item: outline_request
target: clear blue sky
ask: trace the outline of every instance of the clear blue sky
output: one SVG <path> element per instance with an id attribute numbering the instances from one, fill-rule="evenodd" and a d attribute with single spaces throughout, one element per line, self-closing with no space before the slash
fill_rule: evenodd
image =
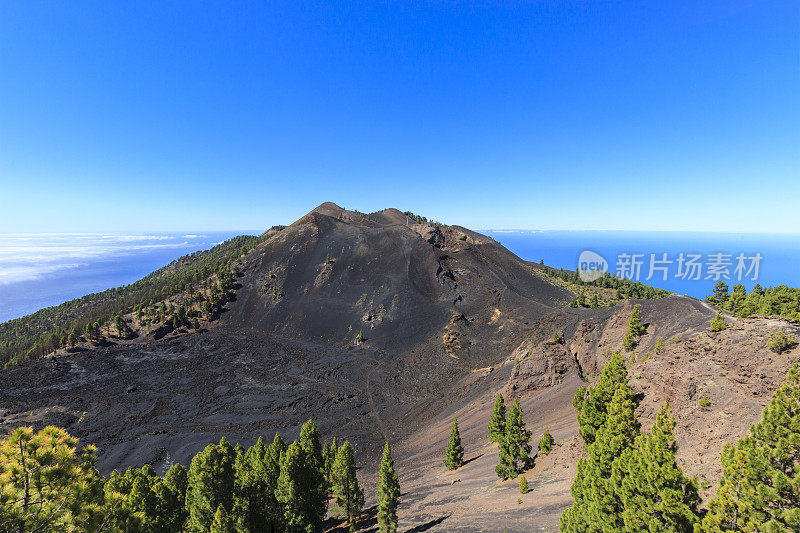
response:
<path id="1" fill-rule="evenodd" d="M 475 228 L 640 229 L 800 232 L 800 5 L 797 1 L 533 2 L 339 2 L 313 7 L 307 2 L 39 2 L 27 0 L 0 4 L 0 232 L 258 229 L 292 221 L 326 199 L 364 212 L 392 206 Z"/>

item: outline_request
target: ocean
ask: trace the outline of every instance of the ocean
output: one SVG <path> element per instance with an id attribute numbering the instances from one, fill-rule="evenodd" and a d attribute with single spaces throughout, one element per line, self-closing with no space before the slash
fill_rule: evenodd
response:
<path id="1" fill-rule="evenodd" d="M 196 233 L 154 234 L 98 234 L 94 233 L 0 234 L 0 322 L 23 316 L 43 308 L 59 304 L 84 295 L 131 283 L 186 254 L 206 249 L 243 232 L 200 232 Z"/>
<path id="2" fill-rule="evenodd" d="M 665 232 L 488 230 L 482 231 L 524 259 L 570 270 L 577 269 L 582 252 L 590 251 L 605 260 L 608 271 L 678 293 L 701 298 L 709 294 L 718 278 L 731 285 L 740 282 L 749 289 L 757 283 L 765 287 L 783 284 L 800 287 L 800 235 Z M 80 296 L 133 282 L 185 254 L 208 248 L 243 232 L 200 232 L 196 233 L 132 234 L 0 234 L 0 323 Z M 737 259 L 742 255 L 742 269 Z M 691 258 L 694 268 L 687 266 Z"/>
<path id="3" fill-rule="evenodd" d="M 677 232 L 485 230 L 481 232 L 492 237 L 523 259 L 538 262 L 542 260 L 548 266 L 573 270 L 579 269 L 579 259 L 584 251 L 593 252 L 606 260 L 608 272 L 680 294 L 701 298 L 711 293 L 713 287 L 719 279 L 731 286 L 740 283 L 750 290 L 756 284 L 766 287 L 784 284 L 794 287 L 800 286 L 800 235 L 780 234 L 753 234 Z"/>

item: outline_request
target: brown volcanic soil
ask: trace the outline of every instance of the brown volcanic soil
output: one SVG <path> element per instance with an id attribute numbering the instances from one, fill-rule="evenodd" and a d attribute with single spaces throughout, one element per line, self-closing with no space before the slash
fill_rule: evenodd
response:
<path id="1" fill-rule="evenodd" d="M 680 462 L 688 474 L 716 483 L 720 475 L 719 456 L 722 445 L 744 435 L 800 353 L 797 348 L 778 356 L 765 348 L 770 332 L 781 329 L 799 332 L 798 324 L 770 317 L 734 320 L 724 332 L 713 334 L 707 328 L 715 310 L 697 300 L 678 296 L 593 310 L 563 307 L 572 295 L 531 272 L 531 267 L 491 239 L 460 227 L 406 224 L 406 217 L 396 209 L 365 215 L 325 204 L 274 236 L 244 257 L 236 299 L 212 330 L 155 341 L 130 343 L 34 361 L 0 373 L 0 431 L 24 424 L 56 424 L 99 446 L 102 471 L 150 462 L 159 469 L 171 461 L 186 462 L 199 449 L 223 435 L 246 444 L 279 430 L 286 440 L 294 438 L 304 420 L 314 416 L 324 436 L 345 437 L 354 441 L 371 515 L 377 462 L 384 438 L 392 443 L 404 493 L 400 510 L 401 531 L 556 531 L 560 512 L 571 503 L 569 489 L 582 449 L 571 401 L 576 388 L 599 372 L 611 351 L 620 349 L 632 304 L 640 303 L 647 330 L 635 352 L 629 378 L 640 399 L 639 413 L 646 430 L 667 395 L 675 411 Z M 488 444 L 487 420 L 496 395 L 502 391 L 508 399 L 519 396 L 535 443 L 547 427 L 557 439 L 556 448 L 527 474 L 532 492 L 519 496 L 517 482 L 499 483 L 495 474 L 496 446 Z M 468 463 L 455 472 L 446 472 L 441 461 L 452 417 L 458 416 Z M 552 342 L 553 330 L 565 334 L 565 344 Z M 653 353 L 659 336 L 664 350 Z M 699 406 L 705 396 L 711 405 Z"/>

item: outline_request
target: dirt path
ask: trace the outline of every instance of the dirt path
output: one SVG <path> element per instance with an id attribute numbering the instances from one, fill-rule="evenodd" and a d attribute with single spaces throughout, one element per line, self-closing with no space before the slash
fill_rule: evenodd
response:
<path id="1" fill-rule="evenodd" d="M 389 442 L 389 432 L 376 407 L 372 394 L 370 384 L 374 366 L 371 364 L 365 378 L 365 390 L 372 415 L 375 419 L 385 442 Z"/>

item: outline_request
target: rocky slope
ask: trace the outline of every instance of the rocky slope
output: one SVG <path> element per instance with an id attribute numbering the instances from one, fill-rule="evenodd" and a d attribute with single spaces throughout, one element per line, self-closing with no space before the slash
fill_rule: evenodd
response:
<path id="1" fill-rule="evenodd" d="M 569 488 L 581 448 L 571 401 L 577 387 L 594 378 L 613 350 L 619 350 L 633 304 L 640 303 L 647 333 L 631 356 L 630 380 L 640 399 L 639 412 L 646 430 L 666 396 L 675 408 L 680 460 L 688 474 L 716 484 L 721 446 L 747 433 L 800 351 L 773 353 L 765 347 L 770 333 L 779 329 L 800 333 L 797 323 L 774 318 L 732 319 L 728 329 L 715 334 L 707 329 L 715 311 L 697 300 L 676 296 L 656 300 L 620 302 L 616 307 L 577 310 L 566 306 L 573 294 L 530 271 L 540 267 L 519 259 L 495 241 L 465 228 L 416 223 L 395 209 L 365 215 L 325 203 L 290 226 L 271 230 L 272 236 L 240 259 L 234 298 L 206 331 L 172 334 L 158 341 L 149 336 L 104 347 L 32 361 L 0 373 L 0 431 L 23 424 L 56 424 L 99 446 L 102 471 L 148 462 L 160 468 L 174 461 L 184 462 L 209 442 L 223 435 L 246 444 L 278 430 L 290 440 L 308 417 L 315 417 L 324 435 L 346 437 L 355 442 L 363 483 L 373 485 L 377 455 L 385 439 L 393 443 L 404 494 L 400 514 L 403 528 L 450 531 L 555 530 L 560 513 L 570 502 Z M 516 483 L 499 483 L 494 473 L 496 447 L 487 443 L 487 418 L 498 391 L 521 400 L 535 441 L 548 427 L 559 442 L 550 456 L 538 458 L 528 477 L 533 490 L 519 504 Z M 445 472 L 441 459 L 452 417 L 458 415 L 468 463 L 456 472 Z M 552 340 L 557 330 L 565 342 Z"/>

